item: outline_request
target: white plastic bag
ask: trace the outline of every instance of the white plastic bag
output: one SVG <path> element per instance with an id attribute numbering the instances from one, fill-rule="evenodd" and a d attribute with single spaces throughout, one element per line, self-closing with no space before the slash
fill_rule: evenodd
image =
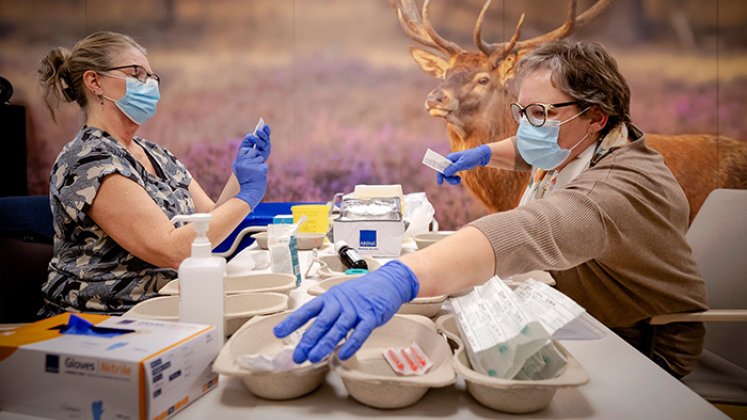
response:
<path id="1" fill-rule="evenodd" d="M 424 192 L 417 192 L 405 195 L 404 220 L 408 223 L 408 227 L 404 234 L 405 238 L 419 234 L 428 232 L 431 223 L 435 214 L 435 209 L 428 200 Z"/>

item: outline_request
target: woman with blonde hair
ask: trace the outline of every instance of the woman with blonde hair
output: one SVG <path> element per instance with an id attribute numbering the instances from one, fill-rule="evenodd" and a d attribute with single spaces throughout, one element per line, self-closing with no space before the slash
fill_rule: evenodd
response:
<path id="1" fill-rule="evenodd" d="M 267 169 L 266 161 L 271 152 L 269 125 L 243 138 L 233 166 L 233 171 L 219 199 L 214 203 L 180 161 L 166 149 L 136 135 L 138 128 L 155 114 L 158 100 L 160 79 L 152 70 L 144 48 L 127 35 L 110 32 L 96 32 L 77 42 L 72 49 L 55 48 L 42 60 L 39 72 L 45 103 L 54 120 L 56 106 L 61 102 L 76 102 L 83 111 L 85 123 L 73 140 L 65 146 L 53 165 L 50 181 L 50 198 L 55 230 L 54 254 L 49 266 L 49 277 L 43 288 L 46 304 L 39 314 L 47 316 L 66 311 L 122 313 L 138 302 L 157 295 L 158 288 L 176 277 L 175 269 L 188 255 L 196 231 L 189 225 L 176 228 L 169 220 L 177 214 L 212 213 L 208 236 L 212 244 L 220 243 L 258 205 L 265 193 Z"/>

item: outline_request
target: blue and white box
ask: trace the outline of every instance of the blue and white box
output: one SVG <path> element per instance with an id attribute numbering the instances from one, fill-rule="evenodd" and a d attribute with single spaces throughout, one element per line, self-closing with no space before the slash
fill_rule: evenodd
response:
<path id="1" fill-rule="evenodd" d="M 352 247 L 357 249 L 361 255 L 369 255 L 374 257 L 393 258 L 400 256 L 405 226 L 403 220 L 343 220 L 339 218 L 333 221 L 333 233 L 335 241 L 343 240 Z"/>

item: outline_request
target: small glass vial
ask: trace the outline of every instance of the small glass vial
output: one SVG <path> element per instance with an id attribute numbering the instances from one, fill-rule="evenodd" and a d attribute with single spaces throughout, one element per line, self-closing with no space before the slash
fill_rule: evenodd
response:
<path id="1" fill-rule="evenodd" d="M 367 270 L 368 268 L 366 261 L 363 259 L 357 250 L 347 245 L 346 241 L 339 240 L 334 243 L 334 248 L 341 260 L 345 266 L 351 269 L 362 269 Z"/>

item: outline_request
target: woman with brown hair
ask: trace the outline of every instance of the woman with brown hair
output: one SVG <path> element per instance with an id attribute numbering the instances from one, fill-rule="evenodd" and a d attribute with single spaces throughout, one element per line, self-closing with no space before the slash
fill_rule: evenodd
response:
<path id="1" fill-rule="evenodd" d="M 532 171 L 532 179 L 518 208 L 485 216 L 428 248 L 403 256 L 360 278 L 335 286 L 323 295 L 306 304 L 275 327 L 276 336 L 283 337 L 315 318 L 295 349 L 294 359 L 298 364 L 308 359 L 315 363 L 336 349 L 339 341 L 346 339 L 338 354 L 344 360 L 356 352 L 374 329 L 388 321 L 401 305 L 419 296 L 446 295 L 484 283 L 493 275 L 505 277 L 536 270 L 547 270 L 556 282 L 556 288 L 584 307 L 588 312 L 635 347 L 642 348 L 648 320 L 654 316 L 707 309 L 705 285 L 686 239 L 689 207 L 684 192 L 664 162 L 662 156 L 647 146 L 645 134 L 632 123 L 629 112 L 630 90 L 616 62 L 599 43 L 558 41 L 544 44 L 522 58 L 515 73 L 519 92 L 516 103 L 507 108 L 519 124 L 516 136 L 448 155 L 452 163 L 439 179 L 458 184 L 458 172 L 479 166 Z M 702 323 L 671 323 L 658 331 L 653 348 L 654 361 L 677 378 L 687 374 L 693 368 L 702 349 L 705 331 Z"/>

